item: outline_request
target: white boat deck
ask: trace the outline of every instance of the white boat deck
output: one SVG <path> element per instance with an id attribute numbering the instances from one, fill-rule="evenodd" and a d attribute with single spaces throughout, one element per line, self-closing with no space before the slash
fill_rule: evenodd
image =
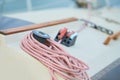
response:
<path id="1" fill-rule="evenodd" d="M 50 76 L 48 72 L 46 67 L 45 67 L 40 63 L 36 60 L 20 49 L 19 44 L 21 40 L 24 36 L 30 32 L 31 31 L 25 31 L 27 32 L 23 32 L 15 34 L 8 35 L 4 36 L 0 34 L 0 67 L 1 65 L 0 71 L 0 75 L 4 75 L 0 77 L 1 80 L 50 80 Z M 87 71 L 90 77 L 92 76 L 120 57 L 120 37 L 119 39 L 115 41 L 111 41 L 109 45 L 107 45 L 107 46 L 103 44 L 104 41 L 108 35 L 92 28 L 88 27 L 81 32 L 80 32 L 75 45 L 71 47 L 66 47 L 64 46 L 62 47 L 72 55 L 78 58 L 86 63 L 86 64 L 91 68 Z M 48 22 L 46 21 L 61 19 L 71 17 L 82 18 L 86 18 L 87 16 L 86 10 L 68 9 L 61 9 L 57 10 L 50 10 L 31 12 L 18 14 L 10 15 L 6 15 L 8 16 L 25 20 L 37 23 Z M 106 14 L 110 14 L 109 13 L 107 10 L 104 14 L 97 16 L 93 16 L 91 17 L 91 21 L 106 28 L 111 29 L 115 32 L 120 31 L 120 24 L 110 23 L 106 21 L 102 18 L 100 18 L 100 16 L 112 18 L 113 20 L 113 18 L 117 12 L 120 12 L 120 11 L 114 10 L 109 12 L 113 14 L 113 16 L 112 17 Z M 70 30 L 76 30 L 81 26 L 81 22 L 79 21 L 75 21 L 77 22 L 73 22 L 57 25 L 53 26 L 55 27 L 50 27 L 39 29 L 37 30 L 40 30 L 50 35 L 53 40 L 58 31 L 59 30 L 64 27 L 66 27 Z M 120 19 L 119 18 L 116 20 L 120 22 Z M 62 80 L 61 77 L 60 80 Z M 107 16 L 102 16 L 105 15 Z"/>

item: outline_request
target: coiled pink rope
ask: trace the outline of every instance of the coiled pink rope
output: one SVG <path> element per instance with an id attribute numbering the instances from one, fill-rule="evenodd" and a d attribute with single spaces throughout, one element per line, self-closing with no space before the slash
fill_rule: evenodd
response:
<path id="1" fill-rule="evenodd" d="M 48 68 L 51 75 L 51 80 L 58 80 L 55 74 L 56 74 L 60 76 L 66 80 L 89 80 L 89 78 L 86 72 L 89 68 L 88 67 L 85 63 L 70 55 L 65 51 L 64 50 L 64 49 L 60 47 L 60 44 L 50 39 L 47 39 L 47 43 L 45 44 L 41 43 L 34 38 L 32 33 L 28 34 L 22 41 L 21 44 L 21 48 L 30 55 L 39 61 L 43 64 Z"/>

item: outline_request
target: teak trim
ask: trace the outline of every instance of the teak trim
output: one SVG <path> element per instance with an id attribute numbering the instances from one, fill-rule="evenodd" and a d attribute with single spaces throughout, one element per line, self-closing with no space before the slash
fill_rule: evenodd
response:
<path id="1" fill-rule="evenodd" d="M 112 39 L 115 40 L 117 40 L 120 35 L 120 31 L 118 32 L 117 32 L 112 35 L 108 36 L 104 42 L 105 45 L 108 45 Z"/>
<path id="2" fill-rule="evenodd" d="M 78 19 L 73 17 L 71 18 L 70 18 L 58 20 L 47 22 L 42 23 L 38 24 L 29 25 L 25 26 L 23 26 L 16 28 L 12 28 L 4 30 L 0 30 L 0 34 L 1 33 L 5 35 L 13 34 L 16 33 L 30 30 L 35 29 L 46 27 L 55 25 L 60 24 L 71 22 L 79 20 Z"/>

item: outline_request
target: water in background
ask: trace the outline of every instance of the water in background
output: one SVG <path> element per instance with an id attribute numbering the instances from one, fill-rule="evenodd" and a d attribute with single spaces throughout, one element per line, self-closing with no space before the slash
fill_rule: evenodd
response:
<path id="1" fill-rule="evenodd" d="M 2 18 L 3 10 L 3 3 L 4 5 L 3 0 L 0 0 L 0 27 L 2 25 L 2 21 L 3 17 Z"/>
<path id="2" fill-rule="evenodd" d="M 3 10 L 3 13 L 7 14 L 12 13 L 29 11 L 36 10 L 50 9 L 55 8 L 69 8 L 73 7 L 72 8 L 77 6 L 75 2 L 77 0 L 0 0 L 0 4 L 1 6 L 1 2 L 3 6 L 1 7 L 0 5 L 0 11 Z M 120 8 L 120 0 L 108 0 L 109 2 L 109 6 L 115 6 L 116 4 L 117 8 L 119 6 Z M 94 4 L 98 5 L 97 6 L 97 7 L 101 7 L 106 6 L 106 0 L 95 0 L 98 2 Z M 94 3 L 94 0 L 90 0 L 93 1 Z M 2 8 L 4 9 L 1 9 Z"/>
<path id="3" fill-rule="evenodd" d="M 4 0 L 3 12 L 6 13 L 11 13 L 22 12 L 30 10 L 39 10 L 48 9 L 55 8 L 70 7 L 75 7 L 76 4 L 75 3 L 73 0 Z"/>

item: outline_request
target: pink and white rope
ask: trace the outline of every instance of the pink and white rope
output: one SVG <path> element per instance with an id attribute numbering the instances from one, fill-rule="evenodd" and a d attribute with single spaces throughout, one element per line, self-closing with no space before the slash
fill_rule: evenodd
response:
<path id="1" fill-rule="evenodd" d="M 90 20 L 91 16 L 91 8 L 92 10 L 91 0 L 87 0 L 87 4 L 88 14 L 87 20 Z M 86 22 L 81 25 L 83 26 L 79 28 L 76 32 L 78 33 L 85 29 L 87 27 L 88 23 Z"/>
<path id="2" fill-rule="evenodd" d="M 48 68 L 51 75 L 51 80 L 58 80 L 56 76 L 56 74 L 62 77 L 63 79 L 68 80 L 89 80 L 89 78 L 86 72 L 89 68 L 85 63 L 78 59 L 72 56 L 68 53 L 62 48 L 61 49 L 60 44 L 50 39 L 47 39 L 47 41 L 46 45 L 42 43 L 41 43 L 34 38 L 32 33 L 28 34 L 22 41 L 21 44 L 21 48 L 30 55 L 36 59 Z"/>

